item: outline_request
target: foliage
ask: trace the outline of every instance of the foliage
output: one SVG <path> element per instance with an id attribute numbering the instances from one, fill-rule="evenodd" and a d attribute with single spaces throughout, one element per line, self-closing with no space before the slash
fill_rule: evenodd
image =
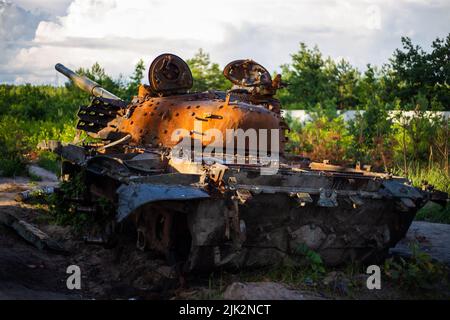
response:
<path id="1" fill-rule="evenodd" d="M 413 165 L 411 164 L 408 168 L 407 173 L 400 169 L 393 172 L 399 175 L 403 176 L 407 175 L 410 180 L 411 180 L 413 185 L 417 187 L 421 187 L 422 185 L 427 184 L 434 186 L 438 190 L 446 192 L 450 194 L 450 176 L 445 169 L 435 165 L 430 167 L 424 167 L 417 164 Z"/>
<path id="2" fill-rule="evenodd" d="M 434 164 L 430 167 L 424 166 L 416 163 L 408 165 L 407 173 L 402 169 L 393 170 L 396 175 L 407 176 L 411 181 L 413 185 L 420 188 L 424 185 L 431 185 L 436 189 L 450 194 L 450 176 L 446 170 L 438 165 Z M 445 223 L 450 224 L 450 204 L 443 206 L 430 202 L 418 211 L 415 219 L 439 223 Z"/>
<path id="3" fill-rule="evenodd" d="M 428 53 L 418 46 L 413 45 L 410 39 L 402 38 L 402 48 L 395 51 L 393 57 L 381 69 L 368 65 L 366 71 L 362 74 L 344 60 L 336 62 L 323 56 L 317 47 L 310 49 L 302 42 L 298 51 L 291 55 L 291 62 L 282 66 L 282 76 L 289 84 L 287 88 L 279 91 L 278 96 L 285 109 L 300 109 L 309 110 L 313 120 L 303 125 L 287 118 L 291 130 L 288 134 L 288 151 L 308 156 L 314 160 L 321 161 L 327 159 L 336 164 L 370 164 L 375 170 L 398 171 L 401 167 L 404 175 L 409 176 L 409 167 L 413 166 L 421 169 L 435 167 L 442 168 L 443 177 L 449 177 L 450 120 L 428 112 L 450 108 L 449 78 L 450 74 L 449 59 L 450 35 L 445 39 L 436 39 L 432 45 L 432 50 Z M 353 121 L 345 124 L 335 111 L 348 109 L 360 110 Z M 399 111 L 394 117 L 388 115 L 391 110 Z M 411 114 L 405 117 L 400 112 L 410 110 Z M 439 187 L 448 190 L 447 186 L 439 182 Z"/>
<path id="4" fill-rule="evenodd" d="M 385 261 L 383 271 L 388 278 L 398 283 L 402 287 L 408 290 L 428 289 L 432 289 L 431 284 L 440 283 L 444 285 L 448 282 L 448 270 L 443 264 L 433 261 L 430 255 L 420 250 L 417 243 L 413 243 L 411 246 L 412 254 L 411 258 L 407 260 L 401 258 L 390 258 Z"/>
<path id="5" fill-rule="evenodd" d="M 0 155 L 0 175 L 9 176 L 25 174 L 25 163 L 37 160 L 39 164 L 52 171 L 57 173 L 57 158 L 46 153 L 38 152 L 36 148 L 37 144 L 44 140 L 57 140 L 65 142 L 72 142 L 75 136 L 76 113 L 79 106 L 89 103 L 89 95 L 77 88 L 72 83 L 67 83 L 64 87 L 21 85 L 0 85 L 0 147 L 2 151 Z M 137 88 L 143 76 L 143 72 L 145 68 L 142 59 L 137 64 L 129 83 L 124 84 L 121 79 L 113 80 L 97 62 L 89 69 L 77 69 L 78 73 L 89 77 L 110 91 L 128 99 L 137 92 Z"/>
<path id="6" fill-rule="evenodd" d="M 331 102 L 339 109 L 364 109 L 368 102 L 376 96 L 381 100 L 382 104 L 393 106 L 397 99 L 403 110 L 415 110 L 414 100 L 420 95 L 425 97 L 429 108 L 450 110 L 450 56 L 450 34 L 444 39 L 436 39 L 431 46 L 432 51 L 428 53 L 418 46 L 413 44 L 410 38 L 401 38 L 403 48 L 395 51 L 389 62 L 379 69 L 369 65 L 363 75 L 348 62 L 342 59 L 336 63 L 329 57 L 323 57 L 317 46 L 311 49 L 306 44 L 300 43 L 299 51 L 291 55 L 291 62 L 281 66 L 283 79 L 290 84 L 287 88 L 279 92 L 278 96 L 286 109 L 313 109 L 318 103 L 327 104 Z"/>
<path id="7" fill-rule="evenodd" d="M 392 120 L 389 119 L 386 107 L 378 96 L 374 96 L 372 99 L 366 101 L 364 108 L 364 113 L 358 113 L 353 121 L 349 121 L 349 130 L 352 137 L 350 152 L 352 158 L 362 163 L 369 163 L 376 168 L 383 167 L 386 171 L 392 164 L 392 147 L 393 143 L 391 136 L 393 133 Z"/>
<path id="8" fill-rule="evenodd" d="M 306 267 L 311 271 L 313 276 L 315 277 L 323 275 L 326 271 L 321 257 L 319 254 L 312 250 L 307 246 L 303 244 L 302 244 L 295 249 L 295 255 L 299 256 L 299 257 L 304 259 Z"/>
<path id="9" fill-rule="evenodd" d="M 424 207 L 419 210 L 416 216 L 416 220 L 428 221 L 429 222 L 450 224 L 450 204 L 446 204 L 448 205 L 444 206 L 431 202 L 425 205 Z"/>
<path id="10" fill-rule="evenodd" d="M 335 63 L 329 58 L 324 60 L 317 46 L 310 50 L 304 43 L 300 43 L 300 50 L 296 53 L 292 54 L 292 63 L 283 65 L 282 68 L 282 77 L 289 83 L 288 89 L 280 90 L 279 97 L 282 104 L 287 108 L 308 109 L 312 109 L 318 104 L 327 104 L 336 102 L 337 92 L 337 84 L 336 77 L 337 69 Z"/>
<path id="11" fill-rule="evenodd" d="M 401 167 L 405 175 L 409 175 L 408 169 L 412 164 L 421 168 L 436 166 L 444 169 L 446 177 L 449 173 L 450 121 L 429 111 L 444 110 L 449 106 L 446 99 L 450 96 L 448 88 L 448 61 L 444 59 L 448 53 L 449 37 L 445 41 L 438 39 L 432 44 L 432 53 L 427 53 L 406 38 L 402 38 L 403 50 L 397 50 L 390 62 L 380 69 L 369 65 L 363 75 L 342 59 L 337 64 L 329 58 L 324 58 L 317 47 L 311 49 L 301 42 L 299 52 L 292 54 L 292 63 L 282 66 L 283 77 L 290 85 L 278 94 L 285 108 L 297 108 L 309 110 L 313 120 L 305 124 L 296 123 L 288 118 L 291 129 L 287 146 L 290 152 L 306 155 L 314 160 L 319 161 L 327 159 L 338 164 L 370 163 L 375 170 L 394 171 Z M 343 109 L 353 109 L 360 110 L 353 121 L 345 125 L 335 111 Z M 400 112 L 408 110 L 412 113 L 406 116 Z M 398 111 L 393 117 L 388 113 L 392 110 Z M 444 87 L 448 89 L 443 91 L 439 89 Z"/>
<path id="12" fill-rule="evenodd" d="M 79 230 L 90 222 L 93 222 L 93 217 L 87 213 L 83 212 L 76 212 L 76 203 L 72 199 L 82 199 L 85 193 L 84 172 L 79 172 L 78 174 L 74 175 L 72 179 L 68 181 L 64 181 L 60 184 L 59 191 L 51 194 L 48 198 L 50 213 L 52 219 L 56 224 L 73 226 Z"/>
<path id="13" fill-rule="evenodd" d="M 428 53 L 423 50 L 420 46 L 413 44 L 410 38 L 403 36 L 401 40 L 403 48 L 396 50 L 391 60 L 391 66 L 395 75 L 392 90 L 396 97 L 399 97 L 404 104 L 408 104 L 412 98 L 422 94 L 427 99 L 429 104 L 434 100 L 446 107 L 450 106 L 450 98 L 449 94 L 450 84 L 450 34 L 444 39 L 437 39 L 431 44 L 432 51 Z"/>
<path id="14" fill-rule="evenodd" d="M 297 248 L 296 248 L 292 257 L 286 258 L 270 267 L 263 268 L 259 270 L 255 270 L 249 273 L 245 272 L 240 275 L 243 281 L 274 281 L 302 287 L 318 286 L 320 284 L 320 280 L 325 276 L 327 271 L 319 254 L 316 252 L 310 249 L 305 245 L 301 245 Z"/>
<path id="15" fill-rule="evenodd" d="M 230 84 L 226 78 L 222 75 L 222 71 L 217 63 L 213 63 L 211 62 L 209 54 L 204 52 L 201 48 L 196 54 L 195 54 L 193 58 L 189 59 L 186 61 L 189 66 L 191 70 L 194 81 L 193 82 L 193 87 L 191 91 L 223 90 L 226 90 L 230 88 Z"/>
<path id="16" fill-rule="evenodd" d="M 439 165 L 448 172 L 449 143 L 450 139 L 449 120 L 431 113 L 426 110 L 426 100 L 419 96 L 415 111 L 413 110 L 411 116 L 396 116 L 396 121 L 393 127 L 395 134 L 393 135 L 394 145 L 394 152 L 396 156 L 395 162 L 401 164 L 405 174 L 408 174 L 409 164 L 421 164 L 431 167 L 434 162 Z"/>
<path id="17" fill-rule="evenodd" d="M 53 139 L 68 142 L 73 140 L 76 130 L 73 122 L 56 122 L 40 120 L 35 121 L 25 120 L 8 115 L 0 118 L 0 147 L 3 151 L 0 155 L 0 175 L 9 176 L 23 174 L 26 163 L 39 157 L 40 153 L 36 151 L 36 146 L 40 141 Z M 49 168 L 54 165 L 49 164 L 50 159 L 47 155 L 43 162 Z"/>
<path id="18" fill-rule="evenodd" d="M 144 76 L 145 70 L 145 66 L 144 62 L 141 58 L 136 65 L 133 73 L 128 84 L 125 89 L 125 93 L 124 93 L 123 97 L 125 101 L 129 101 L 131 100 L 133 96 L 137 95 L 138 89 Z"/>
<path id="19" fill-rule="evenodd" d="M 56 154 L 48 151 L 44 151 L 39 153 L 39 157 L 37 163 L 39 166 L 58 175 L 60 174 L 60 167 L 59 156 Z"/>
<path id="20" fill-rule="evenodd" d="M 2 133 L 0 136 L 0 148 L 2 151 L 0 154 L 0 175 L 11 176 L 20 174 L 24 172 L 25 158 L 25 153 L 28 151 L 27 146 L 24 140 L 25 138 L 23 132 L 21 132 L 21 123 L 16 119 L 10 116 L 0 118 L 0 132 Z"/>
<path id="21" fill-rule="evenodd" d="M 425 180 L 440 190 L 449 191 L 449 171 L 450 120 L 433 115 L 428 111 L 450 109 L 449 72 L 450 35 L 443 39 L 437 39 L 432 43 L 430 52 L 426 52 L 407 38 L 402 38 L 402 48 L 395 51 L 390 61 L 380 68 L 368 65 L 363 74 L 344 59 L 337 61 L 322 55 L 318 47 L 310 48 L 302 42 L 298 51 L 292 54 L 290 63 L 281 66 L 283 79 L 289 83 L 288 87 L 277 92 L 284 109 L 307 109 L 312 116 L 311 122 L 301 123 L 288 118 L 290 129 L 287 146 L 289 152 L 305 155 L 316 161 L 329 160 L 333 163 L 351 165 L 358 163 L 371 165 L 376 170 L 388 171 L 407 176 L 418 186 Z M 76 134 L 75 125 L 78 106 L 89 103 L 89 95 L 68 82 L 64 87 L 0 84 L 0 175 L 23 175 L 26 162 L 35 161 L 46 168 L 57 173 L 57 157 L 36 150 L 36 145 L 43 140 L 55 139 L 67 142 L 73 141 Z M 112 79 L 97 62 L 90 68 L 77 70 L 80 74 L 88 76 L 106 89 L 126 100 L 130 100 L 136 93 L 145 72 L 144 62 L 139 60 L 129 78 Z M 230 89 L 230 84 L 223 76 L 219 65 L 211 61 L 209 54 L 200 49 L 192 58 L 187 60 L 194 78 L 193 91 L 204 91 L 212 89 Z M 339 112 L 352 108 L 360 112 L 353 121 L 346 123 Z M 400 111 L 410 110 L 411 114 L 404 118 L 399 115 L 389 116 L 391 110 Z"/>
<path id="22" fill-rule="evenodd" d="M 103 197 L 95 199 L 91 199 L 91 202 L 87 202 L 87 192 L 85 180 L 85 174 L 83 170 L 71 176 L 69 180 L 61 182 L 57 191 L 46 198 L 49 205 L 50 220 L 56 224 L 73 226 L 76 231 L 82 230 L 88 228 L 92 229 L 97 226 L 103 227 L 106 222 L 110 220 L 111 213 L 115 212 L 113 209 L 114 207 L 110 200 Z M 80 204 L 89 205 L 95 208 L 95 212 L 88 212 L 76 210 Z"/>
<path id="23" fill-rule="evenodd" d="M 345 164 L 352 161 L 348 156 L 352 138 L 348 130 L 342 117 L 337 115 L 336 109 L 332 106 L 327 108 L 323 108 L 318 104 L 315 112 L 311 113 L 312 117 L 312 121 L 302 124 L 292 119 L 287 119 L 290 126 L 290 131 L 288 134 L 288 139 L 287 148 L 291 153 L 302 154 L 314 159 L 330 160 L 331 162 Z"/>

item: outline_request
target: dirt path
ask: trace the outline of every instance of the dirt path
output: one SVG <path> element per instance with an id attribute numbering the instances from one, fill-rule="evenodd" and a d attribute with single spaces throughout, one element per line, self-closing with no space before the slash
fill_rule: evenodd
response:
<path id="1" fill-rule="evenodd" d="M 30 244 L 27 243 L 12 230 L 0 224 L 0 299 L 79 299 L 81 295 L 71 292 L 65 286 L 67 258 L 38 250 Z M 40 185 L 47 185 L 55 182 L 44 181 L 36 184 L 24 178 L 8 179 L 2 178 L 0 181 L 0 214 L 8 213 L 30 219 L 37 215 L 36 211 L 31 206 L 17 203 L 14 199 L 17 193 Z"/>
<path id="2" fill-rule="evenodd" d="M 0 224 L 0 299 L 89 299 L 134 298 L 155 299 L 170 298 L 178 283 L 171 270 L 164 261 L 148 252 L 141 252 L 136 249 L 135 239 L 122 238 L 120 245 L 113 249 L 107 249 L 100 245 L 87 245 L 83 240 L 82 235 L 75 234 L 68 228 L 50 224 L 42 220 L 43 212 L 35 206 L 13 200 L 19 192 L 39 186 L 53 186 L 57 182 L 45 180 L 34 184 L 25 178 L 8 179 L 0 177 L 0 214 L 10 214 L 36 226 L 65 248 L 69 254 L 65 255 L 38 249 L 17 235 L 15 231 Z M 69 265 L 78 265 L 81 270 L 82 290 L 67 290 L 66 282 L 68 275 L 66 271 Z"/>
<path id="3" fill-rule="evenodd" d="M 66 259 L 63 257 L 51 255 L 44 251 L 40 251 L 26 243 L 12 231 L 2 226 L 0 228 L 0 299 L 75 299 L 80 298 L 80 295 L 70 291 L 66 287 L 65 280 L 67 276 L 65 273 Z"/>

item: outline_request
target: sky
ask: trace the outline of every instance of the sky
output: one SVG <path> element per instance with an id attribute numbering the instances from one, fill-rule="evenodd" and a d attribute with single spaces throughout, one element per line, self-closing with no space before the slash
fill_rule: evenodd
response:
<path id="1" fill-rule="evenodd" d="M 323 54 L 337 60 L 344 58 L 362 71 L 368 63 L 380 66 L 388 61 L 395 49 L 401 47 L 401 36 L 408 36 L 417 44 L 428 50 L 433 39 L 446 37 L 450 32 L 450 0 L 222 0 L 6 0 L 0 0 L 0 83 L 64 84 L 65 78 L 54 70 L 54 65 L 59 62 L 70 68 L 87 67 L 98 61 L 112 77 L 130 76 L 139 59 L 143 58 L 147 67 L 157 55 L 167 52 L 174 53 L 185 59 L 192 57 L 200 48 L 209 53 L 212 61 L 217 62 L 223 67 L 229 62 L 236 59 L 250 58 L 265 66 L 270 72 L 278 70 L 281 64 L 290 63 L 290 55 L 298 50 L 300 41 L 311 47 L 317 45 Z"/>

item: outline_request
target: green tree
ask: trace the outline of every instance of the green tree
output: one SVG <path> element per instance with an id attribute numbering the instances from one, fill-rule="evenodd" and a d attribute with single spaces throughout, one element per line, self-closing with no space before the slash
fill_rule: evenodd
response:
<path id="1" fill-rule="evenodd" d="M 435 100 L 434 106 L 438 106 L 437 101 L 441 107 L 450 108 L 450 33 L 446 39 L 436 39 L 432 44 L 432 51 L 429 53 L 425 52 L 420 46 L 413 44 L 410 38 L 406 37 L 402 37 L 402 49 L 397 49 L 390 61 L 390 66 L 393 72 L 393 78 L 391 82 L 392 90 L 397 97 L 401 99 L 402 105 L 412 110 L 415 108 L 414 99 L 419 95 L 424 96 L 428 103 L 427 109 L 432 106 L 432 101 Z"/>
<path id="2" fill-rule="evenodd" d="M 349 122 L 349 130 L 353 138 L 351 152 L 352 158 L 364 164 L 372 164 L 376 169 L 383 168 L 386 172 L 392 163 L 392 121 L 389 116 L 387 110 L 387 106 L 376 93 L 373 96 L 365 100 L 363 107 L 363 113 L 358 113 L 353 121 Z"/>
<path id="3" fill-rule="evenodd" d="M 291 55 L 293 61 L 289 64 L 282 65 L 282 77 L 289 83 L 288 88 L 279 91 L 279 98 L 286 109 L 313 109 L 318 103 L 327 104 L 331 101 L 336 104 L 338 96 L 337 67 L 331 58 L 324 59 L 317 46 L 310 50 L 304 43 L 300 43 L 300 50 Z"/>
<path id="4" fill-rule="evenodd" d="M 231 86 L 230 82 L 224 77 L 220 68 L 218 64 L 211 62 L 209 54 L 205 52 L 200 48 L 193 58 L 189 59 L 186 61 L 190 68 L 193 76 L 194 82 L 191 91 L 197 92 L 195 91 L 220 90 L 228 90 Z"/>
<path id="5" fill-rule="evenodd" d="M 354 161 L 348 156 L 350 155 L 349 148 L 351 147 L 352 137 L 346 125 L 342 116 L 333 115 L 320 112 L 313 112 L 311 121 L 305 124 L 301 124 L 294 120 L 290 119 L 289 124 L 291 130 L 288 134 L 288 142 L 287 147 L 288 151 L 310 157 L 314 161 L 328 160 L 335 164 L 348 164 Z"/>
<path id="6" fill-rule="evenodd" d="M 130 77 L 129 81 L 125 90 L 125 94 L 124 98 L 127 102 L 131 100 L 133 96 L 137 95 L 138 91 L 138 89 L 144 77 L 144 73 L 146 69 L 145 66 L 144 62 L 141 58 L 136 65 L 133 73 Z"/>
<path id="7" fill-rule="evenodd" d="M 395 150 L 397 155 L 397 162 L 402 164 L 401 166 L 405 174 L 407 174 L 411 166 L 419 166 L 427 164 L 430 168 L 434 156 L 438 162 L 444 163 L 444 167 L 448 168 L 448 159 L 449 155 L 448 151 L 449 139 L 447 128 L 445 127 L 449 120 L 442 117 L 436 114 L 428 112 L 428 102 L 426 97 L 422 94 L 418 94 L 417 96 L 413 97 L 414 109 L 410 115 L 406 116 L 399 113 L 396 116 L 396 123 L 395 125 L 397 134 L 393 137 L 397 141 Z M 439 151 L 440 155 L 435 151 Z"/>
<path id="8" fill-rule="evenodd" d="M 358 106 L 355 108 L 363 112 L 358 112 L 353 120 L 349 122 L 349 129 L 353 137 L 352 148 L 350 149 L 351 157 L 363 164 L 371 164 L 377 169 L 382 168 L 387 171 L 392 162 L 392 129 L 392 121 L 388 114 L 388 109 L 392 106 L 384 98 L 382 77 L 385 75 L 376 68 L 369 64 L 365 72 L 358 79 L 356 86 L 356 94 L 358 101 Z"/>
<path id="9" fill-rule="evenodd" d="M 336 66 L 337 80 L 337 105 L 339 109 L 354 109 L 359 105 L 360 101 L 360 97 L 358 95 L 357 88 L 360 76 L 358 70 L 354 68 L 351 64 L 343 59 L 342 58 Z"/>
<path id="10" fill-rule="evenodd" d="M 89 69 L 80 68 L 76 70 L 76 74 L 83 75 L 96 82 L 102 87 L 110 92 L 119 96 L 123 95 L 124 91 L 123 86 L 123 82 L 121 79 L 115 80 L 105 72 L 104 68 L 100 66 L 101 65 L 97 62 L 92 65 L 93 66 Z M 66 85 L 69 90 L 73 90 L 75 87 L 72 82 L 67 82 Z M 77 88 L 77 92 L 83 94 L 81 95 L 86 96 L 86 93 L 82 91 Z"/>
<path id="11" fill-rule="evenodd" d="M 429 57 L 430 64 L 432 65 L 433 73 L 433 89 L 435 101 L 439 103 L 441 108 L 445 106 L 447 110 L 450 110 L 450 33 L 445 39 L 436 39 L 432 44 L 432 51 Z M 433 99 L 431 99 L 431 105 L 433 105 Z"/>

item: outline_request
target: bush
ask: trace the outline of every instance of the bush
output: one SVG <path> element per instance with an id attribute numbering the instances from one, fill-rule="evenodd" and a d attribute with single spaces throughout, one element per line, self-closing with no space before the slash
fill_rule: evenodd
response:
<path id="1" fill-rule="evenodd" d="M 385 261 L 383 271 L 387 277 L 397 282 L 402 287 L 407 290 L 432 289 L 429 285 L 439 283 L 446 285 L 448 281 L 448 270 L 445 265 L 433 261 L 430 255 L 420 250 L 418 244 L 416 243 L 411 245 L 412 255 L 410 259 L 406 260 L 402 258 L 390 258 Z"/>
<path id="2" fill-rule="evenodd" d="M 338 116 L 336 109 L 331 106 L 323 108 L 318 104 L 316 111 L 311 113 L 312 121 L 303 125 L 292 119 L 287 119 L 291 130 L 288 134 L 288 139 L 287 148 L 289 152 L 306 156 L 316 161 L 329 160 L 335 164 L 347 164 L 355 161 L 349 155 L 349 149 L 351 145 L 352 138 L 342 116 Z"/>
<path id="3" fill-rule="evenodd" d="M 86 191 L 84 181 L 85 179 L 84 172 L 81 172 L 76 175 L 69 181 L 65 181 L 61 183 L 58 191 L 48 196 L 50 215 L 54 223 L 62 225 L 69 225 L 73 226 L 75 230 L 79 230 L 93 222 L 93 216 L 88 213 L 84 213 L 77 212 L 77 202 L 73 199 L 83 199 Z"/>
<path id="4" fill-rule="evenodd" d="M 422 185 L 427 184 L 434 186 L 438 190 L 449 193 L 450 195 L 450 176 L 446 170 L 434 164 L 432 167 L 426 167 L 417 163 L 414 165 L 411 164 L 408 168 L 406 172 L 402 169 L 399 169 L 393 172 L 399 175 L 404 176 L 411 180 L 413 185 L 417 187 L 421 187 Z"/>
<path id="5" fill-rule="evenodd" d="M 39 153 L 37 164 L 41 167 L 58 175 L 60 174 L 60 165 L 59 156 L 56 154 L 51 152 L 45 151 Z"/>
<path id="6" fill-rule="evenodd" d="M 450 204 L 445 205 L 447 206 L 442 206 L 438 204 L 431 202 L 427 204 L 423 208 L 419 210 L 416 216 L 416 220 L 428 221 L 429 222 L 450 224 Z"/>
<path id="7" fill-rule="evenodd" d="M 25 171 L 26 155 L 31 149 L 26 140 L 26 133 L 21 129 L 24 127 L 24 123 L 12 117 L 8 116 L 0 119 L 0 148 L 2 151 L 0 154 L 0 175 L 7 176 L 13 176 L 21 174 Z"/>

